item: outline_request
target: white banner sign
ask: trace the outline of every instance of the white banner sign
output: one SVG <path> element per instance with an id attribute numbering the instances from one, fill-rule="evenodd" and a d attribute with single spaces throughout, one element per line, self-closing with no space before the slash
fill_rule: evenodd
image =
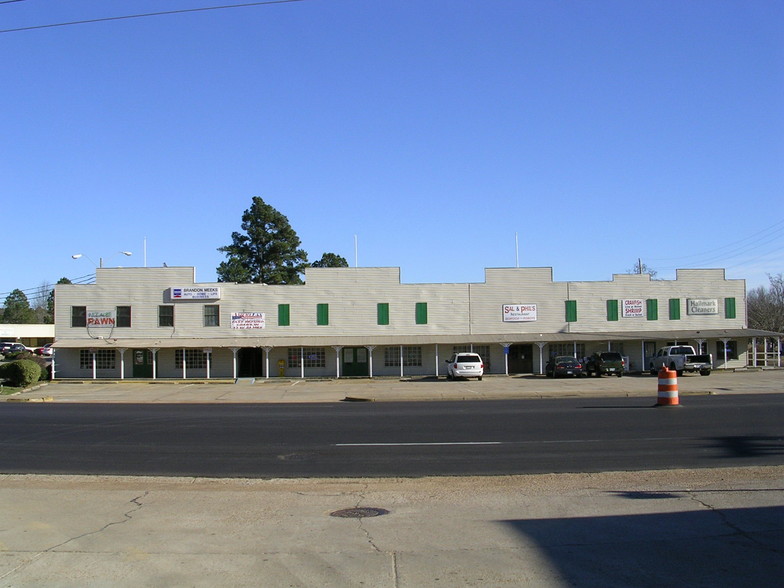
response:
<path id="1" fill-rule="evenodd" d="M 215 300 L 220 299 L 220 287 L 170 287 L 170 296 L 172 300 L 192 300 L 196 299 L 205 300 Z"/>
<path id="2" fill-rule="evenodd" d="M 687 313 L 690 315 L 714 315 L 719 314 L 718 299 L 687 299 Z"/>
<path id="3" fill-rule="evenodd" d="M 537 320 L 537 304 L 509 304 L 503 306 L 503 322 L 531 322 Z"/>
<path id="4" fill-rule="evenodd" d="M 116 313 L 113 309 L 108 311 L 87 311 L 87 328 L 112 328 L 116 326 Z"/>
<path id="5" fill-rule="evenodd" d="M 627 318 L 636 318 L 645 316 L 645 307 L 644 300 L 640 299 L 622 299 L 622 317 Z"/>
<path id="6" fill-rule="evenodd" d="M 231 315 L 231 329 L 265 329 L 265 313 L 257 312 L 233 312 Z"/>

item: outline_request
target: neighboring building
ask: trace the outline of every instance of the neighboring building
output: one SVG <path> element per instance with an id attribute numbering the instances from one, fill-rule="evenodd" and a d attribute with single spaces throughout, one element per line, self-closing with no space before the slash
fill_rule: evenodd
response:
<path id="1" fill-rule="evenodd" d="M 20 343 L 28 347 L 38 347 L 54 341 L 55 331 L 55 325 L 51 324 L 0 324 L 0 341 Z"/>
<path id="2" fill-rule="evenodd" d="M 646 370 L 658 346 L 684 342 L 713 355 L 715 368 L 747 366 L 747 346 L 754 337 L 778 337 L 775 333 L 747 330 L 745 280 L 726 280 L 723 269 L 677 270 L 676 280 L 651 280 L 648 274 L 616 274 L 610 282 L 553 282 L 551 268 L 486 268 L 484 283 L 438 284 L 401 284 L 399 268 L 307 268 L 305 285 L 272 285 L 196 282 L 194 268 L 98 268 L 94 285 L 56 284 L 56 378 L 181 378 L 407 376 L 444 375 L 444 363 L 453 351 L 474 350 L 483 356 L 488 374 L 542 373 L 548 356 L 565 353 L 580 358 L 602 350 L 618 351 L 628 358 L 630 371 Z"/>

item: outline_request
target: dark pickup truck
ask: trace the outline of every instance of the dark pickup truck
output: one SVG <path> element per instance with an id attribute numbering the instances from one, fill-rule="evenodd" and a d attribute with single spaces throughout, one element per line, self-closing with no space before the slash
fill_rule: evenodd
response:
<path id="1" fill-rule="evenodd" d="M 600 353 L 596 353 L 586 359 L 584 365 L 584 372 L 589 376 L 594 375 L 598 377 L 604 374 L 622 377 L 624 372 L 624 361 L 620 353 L 614 352 L 604 352 Z"/>

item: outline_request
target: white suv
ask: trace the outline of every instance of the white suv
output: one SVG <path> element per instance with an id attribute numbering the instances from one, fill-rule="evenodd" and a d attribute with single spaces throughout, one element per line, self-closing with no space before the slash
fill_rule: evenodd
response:
<path id="1" fill-rule="evenodd" d="M 447 360 L 447 368 L 446 375 L 447 379 L 464 378 L 476 377 L 478 380 L 482 380 L 484 366 L 481 358 L 477 353 L 461 352 L 453 354 L 451 358 Z"/>

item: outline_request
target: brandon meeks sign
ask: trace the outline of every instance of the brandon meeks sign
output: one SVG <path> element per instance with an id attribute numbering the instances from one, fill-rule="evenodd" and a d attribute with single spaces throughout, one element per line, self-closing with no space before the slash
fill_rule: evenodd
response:
<path id="1" fill-rule="evenodd" d="M 215 300 L 220 299 L 220 287 L 170 287 L 170 298 L 173 300 Z"/>
<path id="2" fill-rule="evenodd" d="M 537 320 L 537 304 L 509 304 L 502 307 L 503 317 L 503 322 L 531 322 Z"/>

